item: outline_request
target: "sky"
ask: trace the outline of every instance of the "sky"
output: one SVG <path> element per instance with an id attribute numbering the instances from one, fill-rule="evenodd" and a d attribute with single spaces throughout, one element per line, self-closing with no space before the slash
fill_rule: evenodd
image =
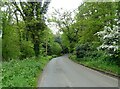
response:
<path id="1" fill-rule="evenodd" d="M 72 11 L 78 8 L 78 5 L 79 7 L 82 2 L 82 0 L 51 0 L 51 4 L 50 2 L 47 14 L 49 14 L 49 15 L 53 13 L 54 10 L 55 9 L 59 9 L 63 8 L 63 10 L 71 10 Z M 54 34 L 58 31 L 56 27 L 54 26 L 53 26 L 49 28 L 53 29 L 52 30 Z M 53 8 L 54 8 L 54 9 L 53 9 Z"/>
<path id="2" fill-rule="evenodd" d="M 63 9 L 70 10 L 74 10 L 75 9 L 81 4 L 82 0 L 51 0 L 51 3 L 50 3 L 48 12 L 52 12 L 53 11 L 52 7 L 54 7 L 56 9 L 65 8 Z"/>

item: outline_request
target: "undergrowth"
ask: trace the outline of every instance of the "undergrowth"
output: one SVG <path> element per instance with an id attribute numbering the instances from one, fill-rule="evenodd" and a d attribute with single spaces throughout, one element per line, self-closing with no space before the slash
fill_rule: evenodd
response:
<path id="1" fill-rule="evenodd" d="M 103 59 L 106 57 L 101 56 L 97 58 L 93 59 L 95 58 L 87 57 L 81 58 L 77 58 L 76 55 L 70 55 L 69 58 L 74 61 L 81 64 L 81 63 L 92 68 L 96 68 L 104 71 L 110 72 L 115 74 L 120 75 L 120 71 L 117 70 L 120 70 L 120 68 L 117 64 L 113 62 L 109 62 L 106 60 Z"/>
<path id="2" fill-rule="evenodd" d="M 26 60 L 12 60 L 8 62 L 3 62 L 2 65 L 2 87 L 35 87 L 36 85 L 37 80 L 38 76 L 42 71 L 44 67 L 52 57 L 50 56 L 44 57 L 42 56 L 36 60 L 35 57 L 24 59 Z"/>

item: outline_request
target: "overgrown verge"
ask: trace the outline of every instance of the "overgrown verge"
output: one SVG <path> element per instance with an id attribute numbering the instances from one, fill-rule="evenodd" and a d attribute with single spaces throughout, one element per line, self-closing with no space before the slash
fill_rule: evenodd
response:
<path id="1" fill-rule="evenodd" d="M 111 63 L 105 60 L 105 56 L 104 55 L 97 58 L 96 59 L 94 58 L 89 57 L 77 58 L 76 55 L 74 55 L 70 54 L 69 57 L 70 59 L 77 63 L 81 64 L 85 66 L 96 70 L 101 71 L 105 73 L 110 74 L 114 76 L 117 76 L 117 78 L 120 74 L 120 70 L 119 72 L 120 68 L 117 64 L 116 66 L 116 63 L 112 62 Z"/>
<path id="2" fill-rule="evenodd" d="M 44 67 L 48 62 L 51 58 L 52 60 L 52 56 L 50 56 L 44 57 L 43 56 L 39 57 L 36 61 L 35 57 L 24 59 L 26 60 L 12 60 L 8 62 L 3 62 L 2 65 L 2 87 L 36 87 L 36 85 L 38 74 L 39 76 L 42 71 Z"/>

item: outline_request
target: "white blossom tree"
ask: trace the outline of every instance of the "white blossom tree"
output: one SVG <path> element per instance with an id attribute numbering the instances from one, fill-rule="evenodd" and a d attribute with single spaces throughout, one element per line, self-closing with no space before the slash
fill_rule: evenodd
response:
<path id="1" fill-rule="evenodd" d="M 112 56 L 116 57 L 120 55 L 119 53 L 120 45 L 120 27 L 113 25 L 113 28 L 105 26 L 103 31 L 102 31 L 96 33 L 102 42 L 103 42 L 102 45 L 101 45 L 97 48 L 98 50 L 103 49 L 101 50 L 106 50 L 107 53 L 111 56 Z"/>

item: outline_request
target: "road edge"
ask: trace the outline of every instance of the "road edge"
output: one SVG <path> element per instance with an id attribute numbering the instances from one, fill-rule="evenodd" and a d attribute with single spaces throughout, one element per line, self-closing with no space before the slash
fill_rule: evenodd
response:
<path id="1" fill-rule="evenodd" d="M 118 89 L 120 89 L 120 76 L 116 74 L 114 74 L 110 72 L 100 69 L 93 67 L 88 66 L 82 63 L 77 63 L 87 68 L 89 68 L 93 70 L 101 73 L 114 78 L 118 79 Z"/>
<path id="2" fill-rule="evenodd" d="M 83 66 L 94 70 L 99 72 L 110 76 L 115 78 L 120 79 L 120 76 L 116 74 L 110 72 L 100 69 L 93 67 L 91 67 L 80 62 L 78 62 L 74 60 L 72 60 L 72 59 L 68 57 L 70 60 L 74 62 Z"/>
<path id="3" fill-rule="evenodd" d="M 40 85 L 42 78 L 44 72 L 47 66 L 50 61 L 48 61 L 48 64 L 47 62 L 43 69 L 41 73 L 41 75 L 40 73 L 37 79 L 37 87 L 41 87 L 38 85 Z M 52 59 L 53 59 L 53 58 L 52 57 Z"/>

